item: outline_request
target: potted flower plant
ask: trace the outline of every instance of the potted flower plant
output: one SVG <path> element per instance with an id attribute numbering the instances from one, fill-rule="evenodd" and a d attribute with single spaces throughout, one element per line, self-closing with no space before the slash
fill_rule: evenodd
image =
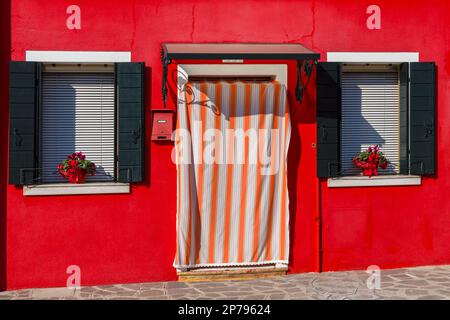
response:
<path id="1" fill-rule="evenodd" d="M 380 150 L 378 145 L 374 146 L 370 146 L 365 150 L 361 152 L 352 159 L 353 164 L 357 167 L 361 169 L 363 175 L 371 177 L 378 174 L 378 168 L 387 169 L 388 161 Z"/>
<path id="2" fill-rule="evenodd" d="M 84 183 L 86 175 L 87 174 L 95 175 L 96 167 L 94 163 L 86 159 L 85 155 L 81 152 L 77 152 L 71 154 L 66 157 L 68 158 L 58 165 L 58 172 L 63 178 L 68 179 L 70 183 Z"/>

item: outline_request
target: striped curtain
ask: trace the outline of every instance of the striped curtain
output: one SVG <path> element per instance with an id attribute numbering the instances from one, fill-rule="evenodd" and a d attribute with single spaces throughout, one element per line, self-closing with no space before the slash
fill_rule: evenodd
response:
<path id="1" fill-rule="evenodd" d="M 177 269 L 208 267 L 247 266 L 288 263 L 289 245 L 289 218 L 286 161 L 291 129 L 285 87 L 277 82 L 221 82 L 188 82 L 179 92 L 177 127 L 175 138 L 174 160 L 177 166 L 177 250 L 174 265 Z"/>

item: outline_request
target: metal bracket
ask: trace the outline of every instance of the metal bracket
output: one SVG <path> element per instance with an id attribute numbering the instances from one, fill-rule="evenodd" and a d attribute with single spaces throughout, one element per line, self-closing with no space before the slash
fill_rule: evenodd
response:
<path id="1" fill-rule="evenodd" d="M 161 49 L 161 58 L 163 71 L 162 74 L 162 96 L 163 100 L 164 108 L 166 108 L 167 98 L 167 81 L 168 65 L 172 63 L 172 59 L 168 58 L 164 50 L 165 49 Z"/>
<path id="2" fill-rule="evenodd" d="M 333 166 L 337 168 L 336 173 L 338 173 L 339 175 L 340 169 L 339 171 L 340 162 L 328 162 L 328 173 L 329 177 L 333 177 L 336 176 L 332 174 L 332 168 Z"/>
<path id="3" fill-rule="evenodd" d="M 39 172 L 43 169 L 39 168 L 20 168 L 19 175 L 20 173 L 20 183 L 21 185 L 25 185 L 36 184 L 40 182 L 41 178 L 39 175 Z M 25 173 L 30 172 L 34 175 L 33 176 L 31 181 L 27 181 Z"/>
<path id="4" fill-rule="evenodd" d="M 302 61 L 298 60 L 297 63 L 297 80 L 296 91 L 295 91 L 297 102 L 298 100 L 301 104 L 302 103 L 303 95 L 307 88 L 310 81 L 311 76 L 313 72 L 314 66 L 317 65 L 317 60 L 308 60 Z M 306 84 L 303 87 L 303 84 L 301 80 L 301 77 L 302 71 L 306 74 L 307 78 Z"/>

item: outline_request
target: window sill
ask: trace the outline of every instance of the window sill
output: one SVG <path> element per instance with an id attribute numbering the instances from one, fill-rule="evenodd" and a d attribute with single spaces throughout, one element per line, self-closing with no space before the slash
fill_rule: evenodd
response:
<path id="1" fill-rule="evenodd" d="M 329 178 L 327 182 L 329 188 L 350 187 L 365 187 L 388 186 L 408 186 L 421 185 L 421 176 L 409 175 L 382 175 L 378 176 L 374 176 L 370 178 L 366 176 L 350 176 L 333 178 Z"/>
<path id="2" fill-rule="evenodd" d="M 130 183 L 102 182 L 96 182 L 94 183 L 74 184 L 66 183 L 50 184 L 34 185 L 24 186 L 23 191 L 23 196 L 35 196 L 58 195 L 74 195 L 97 194 L 117 194 L 130 193 Z"/>

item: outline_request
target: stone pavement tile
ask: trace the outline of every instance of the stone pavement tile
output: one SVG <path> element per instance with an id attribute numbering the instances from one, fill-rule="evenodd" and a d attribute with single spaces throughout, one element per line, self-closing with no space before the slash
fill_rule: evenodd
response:
<path id="1" fill-rule="evenodd" d="M 131 290 L 137 290 L 137 291 L 141 289 L 141 284 L 137 283 L 139 284 L 123 284 L 119 286 L 122 288 L 123 288 Z"/>
<path id="2" fill-rule="evenodd" d="M 192 285 L 191 286 L 195 288 L 204 288 L 221 287 L 225 285 L 221 282 L 194 282 L 190 284 Z M 237 284 L 241 286 L 245 285 L 246 284 L 240 283 Z"/>
<path id="3" fill-rule="evenodd" d="M 200 293 L 204 292 L 206 289 L 202 289 L 202 290 L 194 288 L 186 287 L 188 288 L 172 288 L 164 289 L 168 296 L 169 295 L 189 294 L 193 294 Z M 215 290 L 213 291 L 209 291 L 211 292 L 215 292 Z"/>
<path id="4" fill-rule="evenodd" d="M 118 295 L 119 296 L 130 295 L 134 295 L 134 294 L 139 292 L 140 291 L 125 289 L 105 289 L 97 288 L 99 289 L 93 292 L 106 296 L 114 296 Z"/>
<path id="5" fill-rule="evenodd" d="M 92 297 L 94 295 L 91 293 L 77 293 L 79 294 L 75 294 L 73 297 L 77 299 L 87 299 Z"/>
<path id="6" fill-rule="evenodd" d="M 265 296 L 266 295 L 256 294 L 252 294 L 252 295 L 245 296 L 244 295 L 243 300 L 264 300 Z"/>
<path id="7" fill-rule="evenodd" d="M 294 288 L 298 287 L 298 284 L 294 283 L 287 283 L 283 284 L 280 284 L 276 286 L 279 288 L 285 289 L 290 288 Z"/>
<path id="8" fill-rule="evenodd" d="M 16 292 L 16 296 L 19 297 L 32 297 L 33 293 L 33 291 L 31 290 L 23 290 Z"/>
<path id="9" fill-rule="evenodd" d="M 387 275 L 396 275 L 403 274 L 409 270 L 411 270 L 406 268 L 404 269 L 385 269 L 381 270 L 382 274 Z"/>
<path id="10" fill-rule="evenodd" d="M 435 293 L 442 294 L 444 296 L 445 296 L 450 299 L 450 287 L 447 289 L 438 289 L 434 290 L 437 292 Z"/>
<path id="11" fill-rule="evenodd" d="M 216 298 L 223 297 L 225 296 L 219 293 L 209 293 L 207 294 L 202 294 L 197 297 L 200 299 L 202 299 L 207 297 L 210 298 Z"/>
<path id="12" fill-rule="evenodd" d="M 301 295 L 291 295 L 293 296 L 289 296 L 289 300 L 318 300 L 311 297 L 312 296 Z"/>
<path id="13" fill-rule="evenodd" d="M 146 290 L 140 291 L 137 295 L 137 296 L 142 297 L 161 296 L 164 295 L 164 290 L 160 289 L 159 290 L 155 289 L 151 290 Z"/>
<path id="14" fill-rule="evenodd" d="M 236 291 L 236 289 L 232 287 L 228 286 L 224 286 L 220 287 L 213 287 L 201 288 L 201 291 L 206 293 L 211 292 L 224 292 L 228 291 L 228 292 L 232 291 Z"/>
<path id="15" fill-rule="evenodd" d="M 35 299 L 41 299 L 57 297 L 67 297 L 74 296 L 75 290 L 76 289 L 60 288 L 50 288 L 46 289 L 33 289 L 32 292 L 32 298 Z"/>
<path id="16" fill-rule="evenodd" d="M 251 289 L 256 292 L 270 292 L 278 288 L 275 286 L 267 287 L 253 286 L 252 285 Z"/>
<path id="17" fill-rule="evenodd" d="M 427 290 L 415 289 L 406 289 L 405 292 L 406 295 L 409 296 L 416 296 L 427 295 L 428 293 L 428 291 Z"/>
<path id="18" fill-rule="evenodd" d="M 190 286 L 185 282 L 167 282 L 166 284 L 166 288 L 168 289 L 177 288 L 189 288 Z M 195 285 L 196 284 L 192 285 L 195 286 Z"/>
<path id="19" fill-rule="evenodd" d="M 348 285 L 344 283 L 334 282 L 330 282 L 326 283 L 325 282 L 321 283 L 314 283 L 313 286 L 313 290 L 316 290 L 317 292 L 326 293 L 342 294 L 346 295 L 350 295 L 355 293 L 358 287 L 354 285 Z"/>
<path id="20" fill-rule="evenodd" d="M 398 283 L 401 285 L 411 285 L 416 287 L 419 286 L 425 286 L 429 284 L 426 280 L 403 280 Z"/>
<path id="21" fill-rule="evenodd" d="M 141 291 L 146 290 L 161 289 L 165 288 L 166 283 L 164 282 L 158 282 L 156 283 L 142 283 L 141 286 Z"/>
<path id="22" fill-rule="evenodd" d="M 113 297 L 114 296 L 119 297 L 130 297 L 137 296 L 139 292 L 135 291 L 126 291 L 122 292 L 118 292 L 114 293 Z"/>
<path id="23" fill-rule="evenodd" d="M 223 292 L 222 294 L 227 297 L 240 296 L 244 296 L 249 295 L 253 293 L 252 291 L 245 291 L 247 292 L 239 291 L 232 291 L 228 292 Z"/>
<path id="24" fill-rule="evenodd" d="M 397 275 L 389 275 L 389 277 L 395 281 L 403 281 L 410 280 L 414 280 L 417 279 L 409 275 L 403 274 L 399 274 Z"/>
<path id="25" fill-rule="evenodd" d="M 403 296 L 388 296 L 390 297 L 385 297 L 384 300 L 408 300 L 408 298 Z"/>
<path id="26" fill-rule="evenodd" d="M 114 296 L 115 294 L 115 292 L 105 290 L 98 288 L 96 288 L 98 289 L 91 293 L 94 295 L 96 295 L 106 297 Z"/>
<path id="27" fill-rule="evenodd" d="M 266 300 L 283 300 L 288 298 L 288 295 L 286 294 L 281 293 L 277 293 L 275 294 L 271 294 L 266 296 Z"/>
<path id="28" fill-rule="evenodd" d="M 427 296 L 422 296 L 417 298 L 417 300 L 441 300 L 445 299 L 445 297 L 438 295 L 425 295 Z"/>
<path id="29" fill-rule="evenodd" d="M 431 276 L 433 277 L 429 277 L 428 276 L 427 281 L 435 283 L 450 284 L 450 278 L 444 277 L 435 277 L 435 275 Z"/>
<path id="30" fill-rule="evenodd" d="M 381 300 L 382 298 L 378 296 L 374 295 L 355 295 L 347 298 L 354 300 Z"/>
<path id="31" fill-rule="evenodd" d="M 82 287 L 76 290 L 77 291 L 85 293 L 90 293 L 94 292 L 98 290 L 98 288 L 94 286 L 90 287 Z"/>
<path id="32" fill-rule="evenodd" d="M 152 296 L 150 297 L 138 297 L 140 301 L 141 300 L 169 300 L 169 297 L 167 296 Z"/>

